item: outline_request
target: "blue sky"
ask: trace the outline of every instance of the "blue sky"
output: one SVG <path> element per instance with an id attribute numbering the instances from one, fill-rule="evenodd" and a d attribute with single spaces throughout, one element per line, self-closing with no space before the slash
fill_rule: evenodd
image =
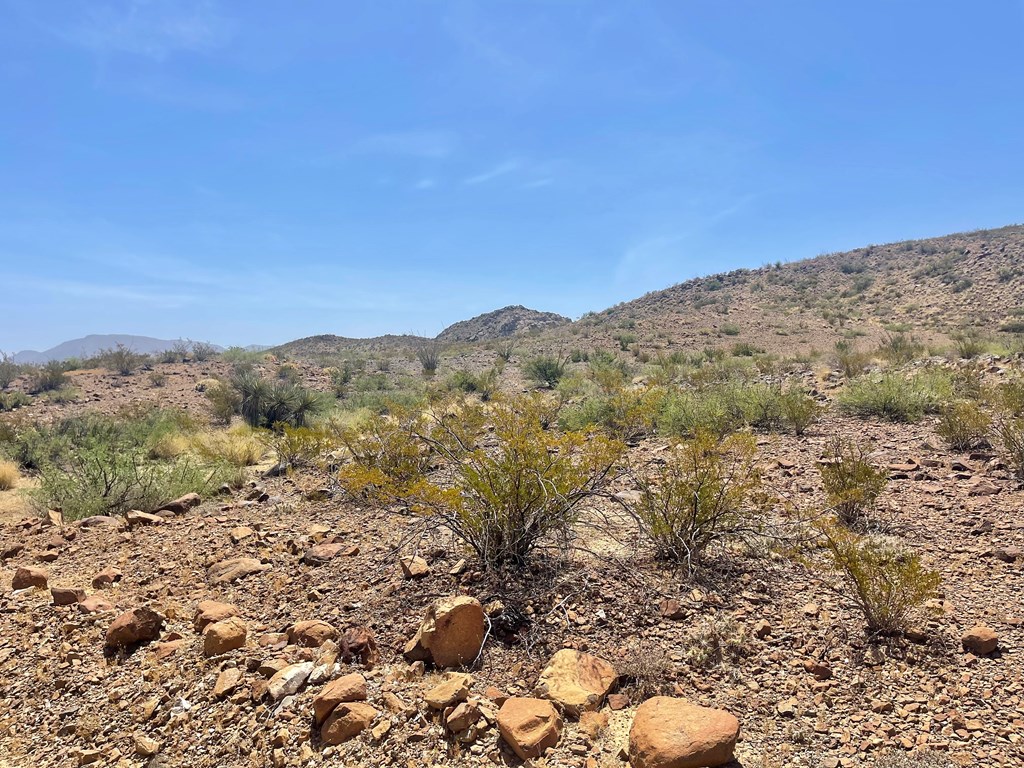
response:
<path id="1" fill-rule="evenodd" d="M 208 339 L 224 344 L 275 343 L 310 334 L 434 333 L 453 321 L 514 302 L 577 316 L 701 274 L 883 242 L 1023 221 L 1024 3 L 755 1 L 631 0 L 287 2 L 0 0 L 0 259 L 4 289 L 0 315 L 0 349 L 42 348 L 81 334 L 113 332 Z"/>

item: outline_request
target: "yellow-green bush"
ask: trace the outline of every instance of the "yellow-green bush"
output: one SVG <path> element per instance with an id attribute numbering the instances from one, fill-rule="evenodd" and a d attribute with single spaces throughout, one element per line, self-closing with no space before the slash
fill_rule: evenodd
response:
<path id="1" fill-rule="evenodd" d="M 257 464 L 265 453 L 265 445 L 259 432 L 243 425 L 227 430 L 200 433 L 193 438 L 192 447 L 199 455 L 207 459 L 223 461 L 234 467 L 245 467 Z"/>
<path id="2" fill-rule="evenodd" d="M 823 487 L 828 502 L 843 523 L 850 526 L 863 527 L 869 522 L 871 510 L 888 483 L 888 473 L 885 468 L 877 467 L 869 460 L 869 451 L 857 443 L 836 438 L 829 445 L 820 469 Z"/>
<path id="3" fill-rule="evenodd" d="M 691 570 L 699 565 L 707 549 L 717 542 L 756 530 L 766 501 L 761 491 L 761 477 L 757 461 L 756 443 L 750 435 L 738 433 L 722 439 L 710 432 L 699 430 L 694 437 L 676 446 L 670 454 L 664 456 L 665 464 L 658 472 L 637 477 L 640 498 L 627 506 L 638 523 L 641 533 L 651 544 L 657 557 L 685 563 Z"/>
<path id="4" fill-rule="evenodd" d="M 0 461 L 0 491 L 6 491 L 14 489 L 17 485 L 20 478 L 20 472 L 18 466 L 14 461 Z"/>
<path id="5" fill-rule="evenodd" d="M 940 437 L 946 440 L 953 450 L 964 451 L 988 446 L 992 421 L 991 416 L 976 403 L 971 401 L 956 401 L 946 406 L 943 410 L 936 430 Z"/>

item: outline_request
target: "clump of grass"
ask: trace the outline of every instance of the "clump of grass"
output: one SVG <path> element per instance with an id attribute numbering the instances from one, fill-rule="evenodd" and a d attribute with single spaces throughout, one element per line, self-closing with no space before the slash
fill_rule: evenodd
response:
<path id="1" fill-rule="evenodd" d="M 13 411 L 29 404 L 33 401 L 31 397 L 19 391 L 12 391 L 10 392 L 0 392 L 0 412 Z"/>
<path id="2" fill-rule="evenodd" d="M 5 460 L 0 462 L 0 491 L 9 491 L 16 487 L 21 476 L 19 468 L 15 462 Z"/>
<path id="3" fill-rule="evenodd" d="M 954 402 L 943 409 L 936 431 L 949 445 L 952 450 L 963 451 L 988 447 L 992 420 L 991 416 L 975 402 L 963 400 Z"/>
<path id="4" fill-rule="evenodd" d="M 192 448 L 201 456 L 209 460 L 225 462 L 234 467 L 245 467 L 257 464 L 265 453 L 265 446 L 258 432 L 246 426 L 239 426 L 229 430 L 199 433 L 192 440 Z"/>
<path id="5" fill-rule="evenodd" d="M 952 383 L 950 375 L 937 372 L 922 372 L 911 377 L 890 373 L 857 379 L 849 383 L 837 399 L 841 411 L 862 418 L 879 418 L 894 422 L 909 423 L 919 421 L 925 414 L 938 412 L 943 404 L 952 396 Z"/>

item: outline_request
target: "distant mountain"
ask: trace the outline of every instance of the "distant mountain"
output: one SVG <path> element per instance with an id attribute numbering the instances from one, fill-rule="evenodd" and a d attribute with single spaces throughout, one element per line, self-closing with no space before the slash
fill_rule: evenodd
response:
<path id="1" fill-rule="evenodd" d="M 465 320 L 454 323 L 445 329 L 435 338 L 439 341 L 450 342 L 470 342 L 487 341 L 535 331 L 544 330 L 570 324 L 570 319 L 555 313 L 538 311 L 519 305 L 506 307 Z"/>
<path id="2" fill-rule="evenodd" d="M 166 340 L 143 336 L 124 334 L 95 334 L 67 341 L 42 352 L 26 350 L 13 355 L 13 361 L 19 364 L 42 364 L 55 360 L 63 360 L 71 358 L 86 358 L 94 356 L 104 350 L 113 348 L 121 344 L 140 354 L 155 354 L 169 349 L 183 340 Z M 219 351 L 223 351 L 222 347 L 212 345 Z"/>

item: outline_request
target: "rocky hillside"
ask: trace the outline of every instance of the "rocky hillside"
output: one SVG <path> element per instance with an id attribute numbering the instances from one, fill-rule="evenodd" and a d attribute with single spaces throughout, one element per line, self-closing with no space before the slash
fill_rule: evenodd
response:
<path id="1" fill-rule="evenodd" d="M 538 330 L 565 326 L 571 323 L 570 319 L 555 313 L 538 311 L 517 305 L 503 308 L 455 323 L 445 329 L 436 337 L 438 341 L 451 342 L 470 342 L 487 341 L 526 333 Z"/>
<path id="2" fill-rule="evenodd" d="M 570 328 L 549 334 L 547 342 L 580 344 L 580 337 L 595 343 L 638 347 L 650 351 L 669 346 L 700 349 L 706 346 L 743 344 L 790 355 L 831 348 L 839 339 L 862 339 L 864 343 L 875 342 L 893 330 L 912 332 L 921 342 L 948 342 L 950 334 L 971 326 L 995 336 L 1024 332 L 1024 226 L 1007 227 L 871 247 L 694 279 L 582 318 Z"/>

